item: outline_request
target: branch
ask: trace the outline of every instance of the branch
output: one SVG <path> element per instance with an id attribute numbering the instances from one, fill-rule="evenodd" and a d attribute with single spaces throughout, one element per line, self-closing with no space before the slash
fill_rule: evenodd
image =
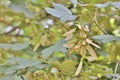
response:
<path id="1" fill-rule="evenodd" d="M 0 36 L 5 36 L 18 37 L 23 37 L 32 39 L 32 37 L 24 35 L 18 35 L 14 34 L 16 35 L 12 34 L 8 34 L 2 33 L 4 34 L 0 34 Z"/>
<path id="2" fill-rule="evenodd" d="M 9 31 L 4 33 L 5 34 L 9 34 L 16 30 L 17 29 L 19 28 L 17 27 L 12 27 L 14 28 Z"/>
<path id="3" fill-rule="evenodd" d="M 20 32 L 19 30 L 17 34 L 11 34 L 11 33 L 20 27 L 16 26 L 13 26 L 13 30 L 12 28 L 10 31 L 2 33 L 1 35 L 0 33 L 0 36 L 4 36 L 5 34 L 5 36 L 18 37 L 24 37 L 32 39 L 32 37 L 24 35 L 19 35 L 19 31 Z M 0 22 L 5 24 L 6 25 L 11 25 L 9 23 L 4 20 L 0 18 Z M 29 24 L 31 23 L 26 23 Z"/>

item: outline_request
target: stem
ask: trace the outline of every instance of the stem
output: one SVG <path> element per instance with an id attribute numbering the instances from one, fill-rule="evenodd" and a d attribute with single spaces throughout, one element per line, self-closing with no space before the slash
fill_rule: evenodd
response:
<path id="1" fill-rule="evenodd" d="M 101 29 L 103 28 L 100 28 L 100 27 L 97 20 L 97 13 L 98 13 L 97 9 L 96 9 L 94 17 L 94 22 L 99 29 L 101 31 L 105 34 L 107 35 L 107 33 L 106 32 Z"/>
<path id="2" fill-rule="evenodd" d="M 23 76 L 21 75 L 20 74 L 21 79 L 24 80 L 25 80 Z"/>
<path id="3" fill-rule="evenodd" d="M 97 19 L 97 10 L 95 11 L 94 20 L 95 21 L 93 21 L 97 27 L 98 27 L 100 31 L 106 35 L 108 34 L 99 26 Z M 88 16 L 91 18 L 93 18 L 89 13 L 88 12 Z"/>
<path id="4" fill-rule="evenodd" d="M 115 79 L 116 78 L 116 74 L 120 61 L 120 60 L 118 61 L 117 61 L 114 72 L 114 74 L 113 78 Z"/>

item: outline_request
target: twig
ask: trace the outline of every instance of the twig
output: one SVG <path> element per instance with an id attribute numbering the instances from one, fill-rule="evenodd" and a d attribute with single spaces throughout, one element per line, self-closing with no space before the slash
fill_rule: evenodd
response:
<path id="1" fill-rule="evenodd" d="M 107 33 L 103 30 L 102 29 L 99 25 L 97 19 L 97 9 L 94 16 L 94 20 L 95 21 L 93 21 L 97 27 L 98 27 L 101 32 L 107 35 Z M 93 18 L 89 13 L 88 12 L 88 16 L 91 18 Z"/>
<path id="2" fill-rule="evenodd" d="M 99 29 L 101 31 L 105 34 L 107 35 L 107 33 L 106 32 L 101 29 L 103 28 L 100 28 L 100 27 L 97 20 L 97 9 L 96 9 L 94 17 L 94 22 Z"/>
<path id="3" fill-rule="evenodd" d="M 4 33 L 5 34 L 9 34 L 16 30 L 17 29 L 19 28 L 17 27 L 15 27 L 9 31 Z"/>
<path id="4" fill-rule="evenodd" d="M 118 67 L 120 63 L 120 59 L 119 61 L 117 61 L 114 72 L 113 78 L 115 79 L 116 78 L 116 74 Z"/>
<path id="5" fill-rule="evenodd" d="M 21 75 L 20 74 L 21 79 L 24 80 L 25 80 L 23 76 Z"/>

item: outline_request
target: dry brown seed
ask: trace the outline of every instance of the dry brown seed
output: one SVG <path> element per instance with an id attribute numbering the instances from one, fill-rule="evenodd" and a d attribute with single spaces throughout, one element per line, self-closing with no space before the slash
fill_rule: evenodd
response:
<path id="1" fill-rule="evenodd" d="M 62 35 L 65 36 L 69 35 L 73 33 L 74 33 L 76 29 L 71 29 L 71 30 L 67 32 L 64 34 Z"/>

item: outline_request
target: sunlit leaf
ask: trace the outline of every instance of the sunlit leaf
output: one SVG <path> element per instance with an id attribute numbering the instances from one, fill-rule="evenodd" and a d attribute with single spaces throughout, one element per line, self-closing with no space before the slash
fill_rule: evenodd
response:
<path id="1" fill-rule="evenodd" d="M 61 57 L 65 57 L 65 54 L 64 54 L 60 52 L 56 52 L 55 51 L 54 56 Z"/>
<path id="2" fill-rule="evenodd" d="M 70 60 L 65 60 L 65 61 L 61 63 L 57 61 L 53 62 L 52 64 L 57 68 L 62 71 L 67 72 L 69 72 L 75 69 L 73 68 L 76 66 L 77 62 Z"/>
<path id="3" fill-rule="evenodd" d="M 104 74 L 109 74 L 113 73 L 112 69 L 105 65 L 98 64 L 94 63 L 94 65 L 93 63 L 90 69 L 94 72 Z"/>
<path id="4" fill-rule="evenodd" d="M 65 5 L 53 3 L 53 7 L 55 8 L 45 8 L 46 12 L 58 18 L 60 18 L 61 22 L 65 22 L 69 20 L 75 20 L 77 16 L 76 15 L 72 15 L 72 12 L 64 6 Z"/>
<path id="5" fill-rule="evenodd" d="M 70 60 L 66 60 L 61 64 L 60 69 L 61 70 L 66 72 L 70 72 L 70 71 L 74 70 L 75 65 L 76 67 L 77 62 Z"/>

